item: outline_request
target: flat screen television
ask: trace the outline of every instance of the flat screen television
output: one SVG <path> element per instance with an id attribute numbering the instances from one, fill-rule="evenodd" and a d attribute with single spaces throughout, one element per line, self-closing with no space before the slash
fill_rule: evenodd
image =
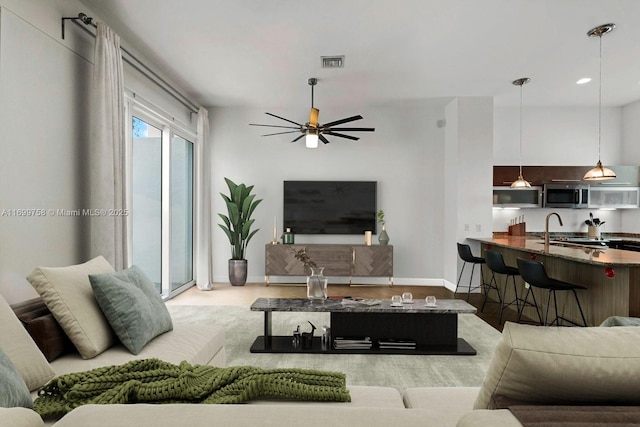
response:
<path id="1" fill-rule="evenodd" d="M 362 234 L 368 230 L 376 233 L 376 208 L 377 182 L 373 181 L 284 181 L 284 228 L 290 228 L 294 234 Z"/>

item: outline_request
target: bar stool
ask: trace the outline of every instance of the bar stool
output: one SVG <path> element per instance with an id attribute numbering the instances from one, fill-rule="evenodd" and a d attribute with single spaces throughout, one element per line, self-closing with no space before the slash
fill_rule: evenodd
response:
<path id="1" fill-rule="evenodd" d="M 502 323 L 503 310 L 515 303 L 518 315 L 518 322 L 520 322 L 523 310 L 527 305 L 535 307 L 540 323 L 542 323 L 542 319 L 535 299 L 535 295 L 531 293 L 533 299 L 533 303 L 529 302 L 528 298 L 531 289 L 528 287 L 523 299 L 519 297 L 515 277 L 520 275 L 518 268 L 506 265 L 502 254 L 498 252 L 487 250 L 485 253 L 485 259 L 488 266 L 492 273 L 491 281 L 493 281 L 497 289 L 498 284 L 494 274 L 500 274 L 505 275 L 504 287 L 502 297 L 500 300 L 501 308 L 499 319 L 499 323 Z M 514 298 L 510 303 L 505 302 L 509 278 L 512 279 Z M 499 299 L 500 294 L 498 290 Z"/>
<path id="2" fill-rule="evenodd" d="M 545 314 L 544 325 L 551 325 L 555 324 L 560 327 L 560 319 L 579 326 L 577 323 L 565 318 L 559 316 L 558 312 L 556 296 L 556 291 L 572 291 L 574 295 L 583 322 L 583 326 L 588 326 L 580 304 L 576 290 L 581 289 L 587 289 L 582 286 L 572 284 L 548 277 L 544 265 L 540 262 L 521 259 L 517 260 L 519 271 L 523 279 L 531 286 L 548 290 L 547 310 Z M 551 323 L 547 323 L 551 297 L 552 293 L 554 302 L 555 318 Z"/>
<path id="3" fill-rule="evenodd" d="M 472 270 L 467 291 L 467 301 L 469 301 L 470 293 L 473 290 L 480 289 L 484 289 L 486 285 L 484 281 L 484 277 L 482 273 L 482 265 L 485 264 L 485 259 L 481 257 L 477 257 L 472 254 L 471 250 L 469 245 L 465 244 L 457 243 L 457 248 L 460 258 L 464 261 L 461 272 L 459 276 L 454 294 L 457 294 L 463 272 L 465 267 L 467 263 L 472 263 Z M 472 283 L 473 275 L 475 268 L 478 263 L 480 267 L 481 284 L 477 286 L 472 287 Z"/>

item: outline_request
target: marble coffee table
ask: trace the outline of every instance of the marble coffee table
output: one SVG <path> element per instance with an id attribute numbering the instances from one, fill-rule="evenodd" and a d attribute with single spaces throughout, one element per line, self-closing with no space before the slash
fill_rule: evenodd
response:
<path id="1" fill-rule="evenodd" d="M 356 353 L 389 354 L 458 355 L 476 355 L 476 350 L 462 338 L 458 337 L 458 313 L 475 313 L 477 309 L 462 299 L 438 300 L 436 307 L 426 307 L 423 300 L 415 300 L 413 304 L 404 304 L 400 307 L 392 307 L 390 300 L 381 300 L 380 304 L 368 306 L 364 304 L 344 305 L 341 300 L 330 299 L 314 301 L 303 298 L 259 298 L 250 306 L 251 311 L 264 311 L 264 335 L 257 337 L 250 349 L 251 353 L 322 353 L 333 354 Z M 322 331 L 317 330 L 311 345 L 306 348 L 292 346 L 292 336 L 272 336 L 272 312 L 330 312 L 330 325 L 332 338 L 341 337 L 349 338 L 370 337 L 373 344 L 370 349 L 336 349 L 331 345 L 322 345 Z M 377 342 L 390 339 L 415 342 L 415 348 L 381 349 Z"/>

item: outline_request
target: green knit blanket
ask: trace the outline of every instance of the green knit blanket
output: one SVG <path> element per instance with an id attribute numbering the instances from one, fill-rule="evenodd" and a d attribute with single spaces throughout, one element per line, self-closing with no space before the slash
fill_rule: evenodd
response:
<path id="1" fill-rule="evenodd" d="M 221 368 L 205 365 L 192 365 L 184 361 L 177 365 L 155 359 L 133 360 L 123 365 L 103 367 L 88 371 L 63 375 L 53 379 L 39 391 L 33 409 L 43 417 L 60 417 L 78 406 L 89 404 L 162 403 L 240 403 L 259 398 L 275 398 L 279 399 L 350 402 L 350 396 L 346 386 L 346 376 L 342 373 L 300 369 L 264 369 L 248 366 L 242 366 Z"/>

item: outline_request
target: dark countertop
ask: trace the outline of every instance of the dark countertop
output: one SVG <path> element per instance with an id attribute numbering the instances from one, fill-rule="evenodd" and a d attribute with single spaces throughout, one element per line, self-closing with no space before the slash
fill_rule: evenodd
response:
<path id="1" fill-rule="evenodd" d="M 547 255 L 579 262 L 600 265 L 611 265 L 631 267 L 640 267 L 640 252 L 627 251 L 602 247 L 587 246 L 574 245 L 561 242 L 557 242 L 550 244 L 548 248 L 545 248 L 544 241 L 538 237 L 499 236 L 499 237 L 476 238 L 472 237 L 467 238 L 470 240 L 502 247 L 520 250 L 532 253 Z"/>

